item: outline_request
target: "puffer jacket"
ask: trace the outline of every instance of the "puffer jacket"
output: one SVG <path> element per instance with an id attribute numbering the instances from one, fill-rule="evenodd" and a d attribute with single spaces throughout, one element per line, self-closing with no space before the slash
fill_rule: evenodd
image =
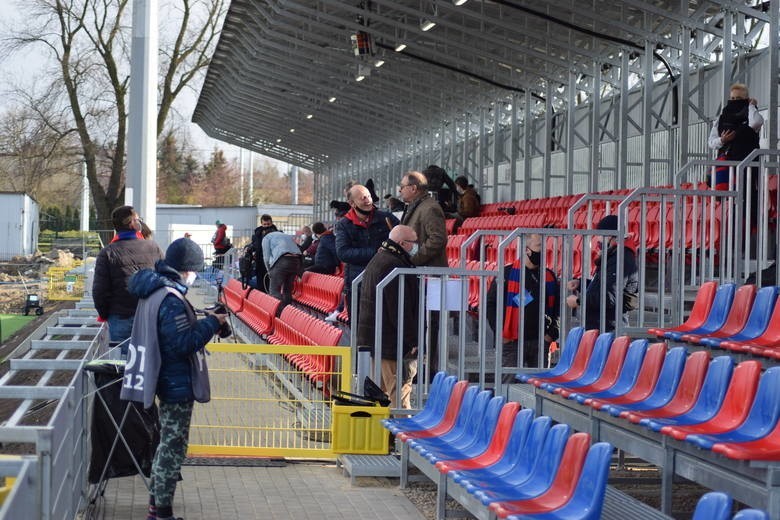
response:
<path id="1" fill-rule="evenodd" d="M 367 226 L 358 220 L 353 208 L 335 224 L 336 250 L 339 260 L 345 263 L 345 286 L 349 287 L 355 277 L 361 273 L 376 253 L 384 240 L 388 238 L 390 229 L 388 225 L 394 226 L 398 224 L 397 218 L 391 214 L 377 209 L 373 213 Z"/>
<path id="2" fill-rule="evenodd" d="M 160 307 L 156 324 L 147 324 L 157 327 L 161 362 L 157 383 L 156 393 L 161 401 L 168 403 L 194 401 L 189 361 L 191 354 L 203 348 L 219 329 L 219 322 L 214 316 L 208 316 L 190 324 L 185 305 L 189 305 L 170 293 L 164 298 Z M 178 272 L 166 265 L 162 260 L 155 265 L 155 270 L 145 269 L 133 275 L 128 282 L 128 290 L 138 299 L 145 298 L 164 286 L 170 287 L 183 294 L 187 293 L 187 287 L 181 284 Z"/>
<path id="3" fill-rule="evenodd" d="M 134 316 L 137 303 L 137 298 L 128 291 L 128 279 L 135 273 L 143 269 L 152 269 L 157 261 L 163 259 L 164 255 L 157 243 L 151 240 L 143 240 L 137 238 L 134 231 L 125 231 L 118 234 L 119 239 L 103 248 L 96 258 L 92 292 L 94 304 L 99 316 L 104 319 L 111 315 L 127 318 Z"/>

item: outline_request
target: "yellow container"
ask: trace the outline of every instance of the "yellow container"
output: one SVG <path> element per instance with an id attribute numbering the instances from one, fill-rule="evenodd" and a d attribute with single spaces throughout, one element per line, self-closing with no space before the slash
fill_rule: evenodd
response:
<path id="1" fill-rule="evenodd" d="M 389 407 L 371 406 L 332 405 L 332 451 L 336 453 L 359 454 L 387 454 L 389 450 L 389 432 L 381 425 L 381 420 L 389 418 L 390 412 Z"/>

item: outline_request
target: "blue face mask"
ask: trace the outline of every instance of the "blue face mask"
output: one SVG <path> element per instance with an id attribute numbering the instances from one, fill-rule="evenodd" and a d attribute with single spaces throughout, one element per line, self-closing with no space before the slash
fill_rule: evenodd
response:
<path id="1" fill-rule="evenodd" d="M 419 244 L 414 242 L 411 248 L 408 253 L 409 253 L 410 257 L 414 257 L 419 251 Z"/>

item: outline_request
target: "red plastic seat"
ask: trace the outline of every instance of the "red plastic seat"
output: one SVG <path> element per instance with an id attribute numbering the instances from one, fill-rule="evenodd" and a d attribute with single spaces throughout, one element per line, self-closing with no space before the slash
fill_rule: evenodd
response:
<path id="1" fill-rule="evenodd" d="M 764 355 L 765 349 L 769 349 L 765 352 L 770 353 L 772 349 L 780 345 L 780 301 L 776 301 L 774 308 L 767 327 L 763 333 L 755 339 L 743 341 L 724 341 L 720 343 L 720 347 L 726 349 L 739 352 L 749 352 L 758 355 Z"/>
<path id="2" fill-rule="evenodd" d="M 250 291 L 244 303 L 242 311 L 236 313 L 237 317 L 245 323 L 260 336 L 264 336 L 268 334 L 273 330 L 274 318 L 281 302 L 274 297 L 260 291 Z"/>
<path id="3" fill-rule="evenodd" d="M 232 278 L 223 286 L 222 297 L 222 302 L 227 306 L 229 310 L 236 314 L 243 310 L 244 301 L 247 294 L 251 289 L 242 287 L 242 284 L 236 279 Z"/>
<path id="4" fill-rule="evenodd" d="M 638 423 L 644 418 L 652 418 L 669 417 L 683 414 L 689 411 L 695 404 L 699 396 L 709 365 L 710 357 L 708 351 L 699 351 L 691 354 L 687 360 L 676 391 L 672 399 L 664 406 L 656 409 L 637 411 L 624 411 L 619 415 L 634 423 Z"/>
<path id="5" fill-rule="evenodd" d="M 598 380 L 591 384 L 586 386 L 569 388 L 559 387 L 555 388 L 553 392 L 568 398 L 573 392 L 582 393 L 596 393 L 607 389 L 613 386 L 617 380 L 623 366 L 628 348 L 631 342 L 631 338 L 627 336 L 622 336 L 617 338 L 612 342 L 608 356 L 603 370 Z"/>
<path id="6" fill-rule="evenodd" d="M 734 336 L 740 332 L 744 327 L 748 319 L 758 288 L 754 285 L 743 285 L 737 289 L 733 300 L 732 305 L 724 325 L 717 331 L 707 335 L 706 337 L 721 338 Z M 687 342 L 696 344 L 706 336 L 693 334 L 684 334 L 680 339 Z"/>
<path id="7" fill-rule="evenodd" d="M 596 340 L 599 334 L 599 330 L 589 330 L 584 332 L 579 344 L 575 357 L 569 370 L 559 376 L 544 378 L 531 378 L 525 381 L 538 387 L 545 383 L 554 383 L 574 380 L 581 376 L 585 370 L 592 354 Z"/>
<path id="8" fill-rule="evenodd" d="M 572 435 L 568 440 L 554 480 L 550 487 L 542 494 L 534 498 L 524 500 L 496 502 L 490 504 L 489 509 L 495 512 L 498 517 L 505 518 L 510 515 L 542 513 L 559 509 L 571 499 L 584 466 L 590 444 L 590 434 L 580 432 Z"/>
<path id="9" fill-rule="evenodd" d="M 731 459 L 740 460 L 749 460 L 780 461 L 780 421 L 774 429 L 774 430 L 765 437 L 757 440 L 741 443 L 717 443 L 712 446 L 712 451 L 723 455 Z"/>
<path id="10" fill-rule="evenodd" d="M 662 343 L 656 343 L 649 345 L 637 378 L 637 382 L 631 390 L 624 395 L 612 398 L 596 399 L 588 399 L 584 402 L 593 408 L 599 409 L 608 404 L 613 404 L 620 405 L 634 403 L 644 400 L 652 393 L 657 383 L 666 354 L 666 345 Z"/>
<path id="11" fill-rule="evenodd" d="M 519 410 L 520 406 L 518 402 L 510 402 L 503 406 L 499 415 L 494 432 L 486 449 L 480 454 L 475 457 L 469 459 L 451 460 L 444 460 L 436 462 L 435 466 L 441 474 L 456 470 L 467 470 L 483 468 L 494 464 L 503 457 L 509 440 L 515 418 Z"/>
<path id="12" fill-rule="evenodd" d="M 679 440 L 683 440 L 690 434 L 715 434 L 736 429 L 746 419 L 755 396 L 761 373 L 761 363 L 752 359 L 739 364 L 734 371 L 722 405 L 717 414 L 711 419 L 702 423 L 683 426 L 664 426 L 660 431 Z"/>
<path id="13" fill-rule="evenodd" d="M 433 427 L 425 430 L 403 431 L 397 433 L 396 437 L 403 441 L 414 438 L 423 438 L 438 437 L 448 432 L 454 427 L 463 402 L 463 398 L 468 387 L 468 381 L 459 381 L 454 386 L 441 421 Z"/>
<path id="14" fill-rule="evenodd" d="M 693 330 L 701 326 L 706 320 L 711 308 L 714 299 L 718 283 L 713 281 L 703 283 L 698 292 L 690 314 L 685 322 L 677 327 L 665 329 L 663 328 L 651 328 L 647 330 L 649 334 L 662 338 L 666 332 L 674 331 L 679 332 L 685 332 Z"/>

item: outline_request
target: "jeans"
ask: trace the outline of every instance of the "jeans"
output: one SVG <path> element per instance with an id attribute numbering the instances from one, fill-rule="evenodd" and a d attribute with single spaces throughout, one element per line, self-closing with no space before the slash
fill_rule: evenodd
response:
<path id="1" fill-rule="evenodd" d="M 126 360 L 128 349 L 128 340 L 131 336 L 134 316 L 124 318 L 116 315 L 109 315 L 107 321 L 109 332 L 109 339 L 111 343 L 121 343 L 120 349 L 121 349 L 122 358 Z"/>
<path id="2" fill-rule="evenodd" d="M 270 282 L 269 285 L 269 293 L 276 298 L 281 300 L 282 303 L 281 308 L 292 302 L 292 292 L 294 282 L 300 271 L 301 263 L 301 257 L 296 255 L 292 256 L 285 255 L 278 259 L 274 265 L 270 268 L 269 273 Z"/>

